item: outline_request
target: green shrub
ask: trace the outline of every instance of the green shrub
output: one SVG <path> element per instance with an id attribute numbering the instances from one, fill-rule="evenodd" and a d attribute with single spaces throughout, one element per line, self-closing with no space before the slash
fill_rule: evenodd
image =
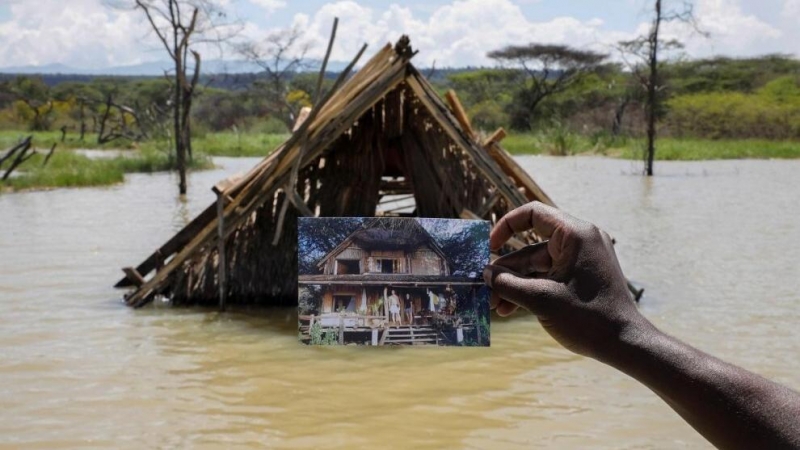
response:
<path id="1" fill-rule="evenodd" d="M 800 95 L 790 95 L 791 89 L 783 78 L 767 85 L 756 94 L 747 94 L 732 92 L 705 93 L 680 96 L 672 99 L 668 102 L 669 112 L 665 124 L 672 135 L 680 137 L 698 137 L 714 139 L 729 138 L 741 138 L 791 139 L 800 136 Z"/>

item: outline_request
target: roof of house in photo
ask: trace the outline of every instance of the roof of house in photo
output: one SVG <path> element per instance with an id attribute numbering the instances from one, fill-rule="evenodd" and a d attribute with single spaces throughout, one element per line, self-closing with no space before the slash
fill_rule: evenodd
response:
<path id="1" fill-rule="evenodd" d="M 354 231 L 338 245 L 318 260 L 318 266 L 324 265 L 328 259 L 339 254 L 345 249 L 354 244 L 360 248 L 367 250 L 373 249 L 386 250 L 400 249 L 405 250 L 414 250 L 423 245 L 427 246 L 443 259 L 450 263 L 449 259 L 432 237 L 415 218 L 394 218 L 390 220 L 380 220 L 380 218 L 373 218 Z"/>

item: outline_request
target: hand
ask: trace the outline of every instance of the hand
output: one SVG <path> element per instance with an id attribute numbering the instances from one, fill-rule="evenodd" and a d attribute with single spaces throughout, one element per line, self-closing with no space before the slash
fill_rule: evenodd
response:
<path id="1" fill-rule="evenodd" d="M 566 348 L 576 353 L 603 361 L 610 357 L 624 332 L 637 332 L 650 325 L 637 309 L 617 259 L 610 236 L 592 224 L 575 218 L 557 209 L 538 202 L 533 202 L 513 210 L 501 219 L 491 232 L 490 247 L 497 251 L 513 234 L 533 229 L 549 241 L 529 246 L 500 258 L 484 269 L 484 279 L 492 289 L 492 305 L 502 317 L 512 314 L 520 307 L 528 310 L 536 316 L 547 332 Z"/>

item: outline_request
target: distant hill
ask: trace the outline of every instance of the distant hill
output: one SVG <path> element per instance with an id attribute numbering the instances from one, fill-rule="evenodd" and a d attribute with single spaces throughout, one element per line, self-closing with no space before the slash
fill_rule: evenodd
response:
<path id="1" fill-rule="evenodd" d="M 161 76 L 172 67 L 171 62 L 165 61 L 154 61 L 133 65 L 117 66 L 95 69 L 86 69 L 78 68 L 59 63 L 55 64 L 0 67 L 0 73 L 8 74 L 67 75 L 144 77 Z M 202 62 L 202 73 L 207 74 L 234 73 L 254 73 L 262 71 L 257 65 L 243 60 L 228 61 L 216 59 Z M 328 65 L 328 71 L 338 72 L 344 69 L 348 63 L 337 61 L 330 61 Z M 322 61 L 314 61 L 310 63 L 312 71 L 318 68 Z"/>
<path id="2" fill-rule="evenodd" d="M 45 84 L 52 87 L 65 82 L 90 82 L 95 79 L 106 77 L 117 77 L 129 79 L 141 79 L 163 77 L 170 64 L 163 62 L 151 62 L 134 65 L 110 67 L 101 69 L 82 69 L 62 64 L 53 64 L 33 66 L 20 66 L 0 68 L 0 81 L 11 79 L 18 75 L 39 76 Z M 244 89 L 257 79 L 263 78 L 263 70 L 256 65 L 242 60 L 236 61 L 210 60 L 202 63 L 201 84 L 212 87 L 233 90 Z M 453 68 L 449 67 L 432 69 L 418 66 L 419 71 L 435 83 L 445 83 L 449 75 L 479 69 L 474 67 Z M 326 78 L 335 79 L 348 64 L 340 61 L 330 61 L 326 71 Z M 320 60 L 309 64 L 308 71 L 315 72 L 319 70 Z"/>

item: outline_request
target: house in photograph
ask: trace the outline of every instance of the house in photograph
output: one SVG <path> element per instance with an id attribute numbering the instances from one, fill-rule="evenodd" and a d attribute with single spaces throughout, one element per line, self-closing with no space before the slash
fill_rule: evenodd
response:
<path id="1" fill-rule="evenodd" d="M 308 342 L 314 340 L 313 332 L 332 335 L 339 344 L 353 343 L 375 345 L 394 344 L 413 344 L 456 345 L 463 342 L 465 333 L 476 334 L 477 307 L 483 283 L 478 274 L 456 274 L 452 262 L 428 232 L 413 218 L 372 218 L 317 261 L 317 274 L 299 274 L 300 296 L 310 297 L 310 308 L 304 308 L 301 299 L 300 324 L 301 339 Z M 332 219 L 307 219 L 312 220 L 336 220 Z"/>

